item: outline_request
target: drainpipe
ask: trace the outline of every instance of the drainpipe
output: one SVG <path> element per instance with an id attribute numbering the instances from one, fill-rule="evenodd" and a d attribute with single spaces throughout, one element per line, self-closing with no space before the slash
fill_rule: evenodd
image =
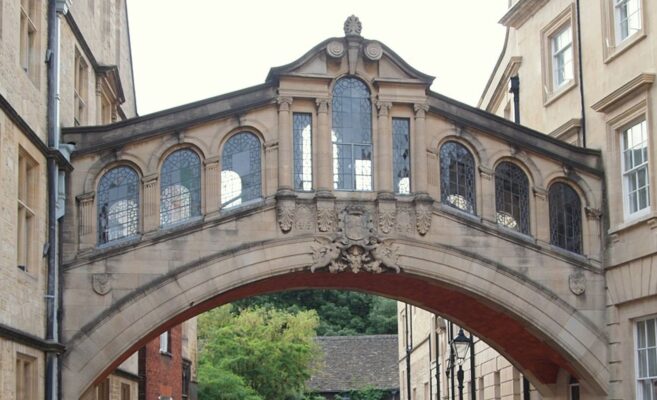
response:
<path id="1" fill-rule="evenodd" d="M 57 206 L 61 184 L 60 173 L 55 159 L 51 157 L 47 161 L 48 191 L 48 228 L 47 261 L 48 268 L 47 281 L 47 287 L 45 299 L 46 305 L 46 340 L 55 343 L 59 342 L 59 330 L 58 319 L 59 309 L 58 294 L 59 274 L 58 211 Z M 59 152 L 60 132 L 60 17 L 66 14 L 71 4 L 70 0 L 49 0 L 48 5 L 48 47 L 46 55 L 46 60 L 48 68 L 47 113 L 48 146 L 51 152 Z M 47 350 L 46 355 L 45 400 L 55 400 L 60 398 L 60 384 L 59 357 L 57 352 Z"/>
<path id="2" fill-rule="evenodd" d="M 436 340 L 435 343 L 435 356 L 436 366 L 435 370 L 436 384 L 436 400 L 441 400 L 440 373 L 440 359 L 439 340 L 440 340 L 438 331 L 437 324 L 434 327 Z M 437 320 L 438 316 L 436 314 L 435 319 Z"/>
<path id="3" fill-rule="evenodd" d="M 471 378 L 470 382 L 471 400 L 476 400 L 475 366 L 475 345 L 473 336 L 471 331 L 469 336 L 470 342 L 470 370 Z"/>
<path id="4" fill-rule="evenodd" d="M 578 54 L 578 63 L 579 85 L 580 93 L 581 121 L 582 143 L 582 147 L 587 147 L 586 134 L 586 117 L 585 108 L 584 85 L 582 55 L 581 25 L 580 6 L 580 0 L 576 0 L 576 16 L 577 32 Z"/>
<path id="5" fill-rule="evenodd" d="M 406 356 L 407 372 L 406 376 L 407 382 L 407 399 L 411 400 L 411 395 L 412 391 L 411 386 L 411 365 L 412 343 L 412 320 L 411 320 L 409 305 L 405 304 L 406 315 L 406 319 L 405 323 L 406 327 Z"/>

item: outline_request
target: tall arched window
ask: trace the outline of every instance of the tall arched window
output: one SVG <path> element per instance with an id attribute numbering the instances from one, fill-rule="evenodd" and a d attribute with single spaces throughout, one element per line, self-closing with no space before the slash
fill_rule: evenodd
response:
<path id="1" fill-rule="evenodd" d="M 366 191 L 372 190 L 372 115 L 370 95 L 368 88 L 363 82 L 355 78 L 343 78 L 337 81 L 333 90 L 332 109 L 333 175 L 334 189 Z"/>
<path id="2" fill-rule="evenodd" d="M 226 208 L 230 208 L 261 197 L 261 147 L 259 139 L 253 134 L 248 132 L 241 132 L 231 137 L 225 144 L 222 153 L 221 192 L 221 207 Z"/>
<path id="3" fill-rule="evenodd" d="M 576 253 L 582 253 L 582 230 L 581 207 L 580 199 L 574 189 L 564 183 L 559 182 L 552 185 L 549 190 L 549 207 L 550 229 L 550 242 L 554 245 Z"/>
<path id="4" fill-rule="evenodd" d="M 497 167 L 495 173 L 495 188 L 497 219 L 497 223 L 506 227 L 514 229 L 526 234 L 529 234 L 529 187 L 528 178 L 520 168 L 509 162 L 502 162 Z"/>
<path id="5" fill-rule="evenodd" d="M 462 145 L 456 142 L 450 141 L 442 145 L 440 152 L 441 199 L 442 203 L 446 204 L 473 214 L 475 213 L 475 165 L 474 158 L 470 152 Z"/>
<path id="6" fill-rule="evenodd" d="M 131 167 L 121 166 L 112 169 L 105 173 L 99 183 L 97 193 L 98 217 L 98 239 L 101 244 L 137 234 L 139 222 L 139 176 Z"/>
<path id="7" fill-rule="evenodd" d="M 201 162 L 198 154 L 189 149 L 180 149 L 169 155 L 163 163 L 160 175 L 160 222 L 162 226 L 181 222 L 201 214 Z"/>

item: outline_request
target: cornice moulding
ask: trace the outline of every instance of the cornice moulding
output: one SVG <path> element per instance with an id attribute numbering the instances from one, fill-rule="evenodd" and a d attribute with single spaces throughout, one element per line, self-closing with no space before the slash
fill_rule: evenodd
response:
<path id="1" fill-rule="evenodd" d="M 646 90 L 655 80 L 655 74 L 649 73 L 642 73 L 637 76 L 601 99 L 590 107 L 596 111 L 605 113 L 619 105 L 626 98 L 636 94 L 643 90 Z"/>
<path id="2" fill-rule="evenodd" d="M 500 19 L 499 23 L 506 26 L 518 29 L 540 9 L 549 1 L 547 0 L 519 0 L 515 5 L 511 7 L 505 15 Z"/>

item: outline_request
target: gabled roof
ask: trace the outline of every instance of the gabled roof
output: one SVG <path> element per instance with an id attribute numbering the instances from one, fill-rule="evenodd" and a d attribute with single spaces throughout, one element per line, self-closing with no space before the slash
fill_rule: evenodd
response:
<path id="1" fill-rule="evenodd" d="M 313 374 L 308 384 L 311 391 L 318 393 L 340 393 L 370 387 L 386 390 L 394 390 L 399 388 L 398 356 L 398 340 L 397 335 L 370 335 L 368 336 L 349 336 L 319 337 L 315 339 L 324 353 L 323 362 L 318 371 Z"/>

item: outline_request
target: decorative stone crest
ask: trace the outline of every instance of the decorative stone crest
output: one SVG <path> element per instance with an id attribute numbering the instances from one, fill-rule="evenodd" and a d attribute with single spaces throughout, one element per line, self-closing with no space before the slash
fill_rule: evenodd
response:
<path id="1" fill-rule="evenodd" d="M 295 218 L 295 205 L 294 200 L 279 200 L 277 210 L 278 218 L 278 222 L 281 230 L 285 233 L 289 232 L 292 228 L 294 224 Z"/>
<path id="2" fill-rule="evenodd" d="M 414 201 L 415 205 L 416 227 L 419 234 L 423 236 L 429 232 L 431 226 L 432 220 L 432 207 L 433 201 L 429 195 L 425 194 L 418 194 Z"/>
<path id="3" fill-rule="evenodd" d="M 302 231 L 310 231 L 314 230 L 314 221 L 313 214 L 309 207 L 301 205 L 297 207 L 296 212 L 296 224 L 295 226 L 297 230 Z"/>
<path id="4" fill-rule="evenodd" d="M 317 238 L 314 245 L 312 245 L 313 263 L 310 268 L 311 273 L 318 269 L 328 268 L 329 272 L 336 273 L 350 270 L 354 273 L 363 272 L 382 273 L 388 270 L 399 272 L 397 249 L 388 241 L 383 241 L 373 235 L 373 228 L 372 219 L 368 211 L 360 207 L 347 207 L 341 212 L 338 232 L 332 239 L 324 238 Z"/>
<path id="5" fill-rule="evenodd" d="M 352 15 L 347 18 L 344 24 L 344 30 L 345 36 L 360 36 L 362 29 L 362 25 L 358 17 Z"/>
<path id="6" fill-rule="evenodd" d="M 381 202 L 378 208 L 378 226 L 380 231 L 385 234 L 388 234 L 394 229 L 396 221 L 396 208 L 394 203 L 389 204 Z"/>
<path id="7" fill-rule="evenodd" d="M 335 212 L 333 206 L 321 205 L 318 202 L 317 209 L 317 222 L 318 228 L 320 232 L 328 232 L 332 230 L 334 225 L 335 219 Z"/>
<path id="8" fill-rule="evenodd" d="M 364 46 L 363 52 L 366 58 L 372 61 L 376 61 L 381 59 L 383 51 L 381 44 L 375 41 L 371 41 Z"/>
<path id="9" fill-rule="evenodd" d="M 572 293 L 578 296 L 584 294 L 586 287 L 586 279 L 584 273 L 581 271 L 573 271 L 569 276 L 569 287 Z"/>
<path id="10" fill-rule="evenodd" d="M 333 58 L 340 58 L 344 55 L 345 51 L 344 43 L 342 41 L 338 40 L 334 40 L 330 42 L 329 42 L 326 48 L 326 51 L 329 56 Z"/>
<path id="11" fill-rule="evenodd" d="M 98 273 L 92 275 L 92 287 L 95 293 L 99 295 L 103 296 L 110 292 L 111 288 L 111 275 L 106 273 Z"/>

